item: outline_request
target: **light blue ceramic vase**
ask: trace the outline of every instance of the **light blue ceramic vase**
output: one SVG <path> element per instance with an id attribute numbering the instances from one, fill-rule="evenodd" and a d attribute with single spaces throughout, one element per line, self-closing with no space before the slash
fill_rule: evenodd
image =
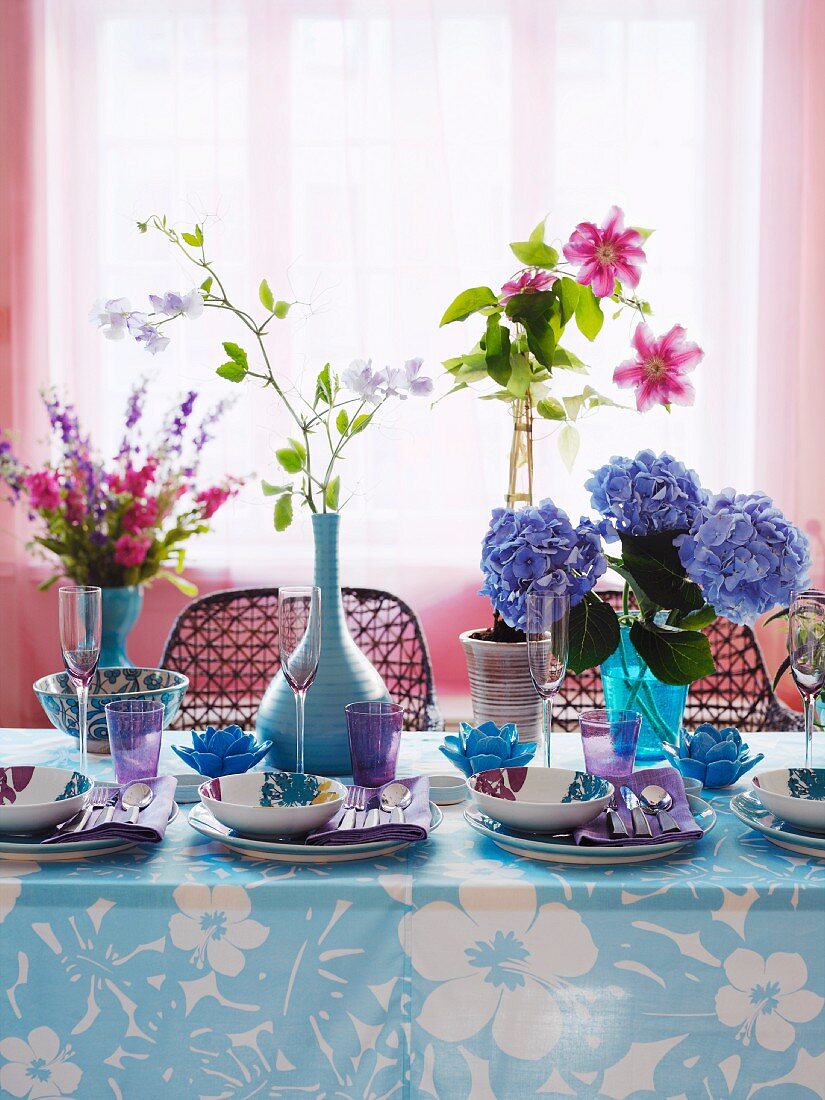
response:
<path id="1" fill-rule="evenodd" d="M 312 515 L 315 550 L 314 584 L 321 589 L 321 617 L 322 627 L 321 654 L 316 679 L 306 695 L 304 755 L 304 771 L 324 775 L 352 774 L 344 707 L 353 701 L 391 700 L 381 676 L 354 642 L 347 628 L 340 589 L 338 560 L 339 514 L 329 513 Z M 256 724 L 259 739 L 274 742 L 269 759 L 274 766 L 290 770 L 296 766 L 296 713 L 294 696 L 280 670 L 270 685 L 260 706 Z"/>
<path id="2" fill-rule="evenodd" d="M 128 636 L 138 619 L 142 608 L 143 598 L 142 586 L 135 585 L 126 587 L 102 587 L 102 634 L 99 667 L 103 668 L 122 667 L 134 667 L 127 653 Z"/>

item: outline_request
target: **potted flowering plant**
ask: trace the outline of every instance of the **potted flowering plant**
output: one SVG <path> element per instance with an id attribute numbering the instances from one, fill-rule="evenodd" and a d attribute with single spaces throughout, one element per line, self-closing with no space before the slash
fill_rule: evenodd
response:
<path id="1" fill-rule="evenodd" d="M 190 423 L 198 395 L 193 391 L 168 413 L 160 433 L 145 441 L 141 432 L 147 388 L 145 377 L 133 388 L 126 407 L 124 434 L 116 456 L 108 464 L 93 448 L 90 437 L 82 430 L 75 408 L 50 391 L 42 394 L 51 429 L 55 460 L 34 470 L 15 457 L 9 438 L 0 439 L 0 478 L 12 503 L 24 503 L 41 528 L 29 545 L 53 564 L 54 572 L 39 588 L 46 589 L 63 576 L 79 584 L 99 585 L 103 591 L 103 625 L 100 667 L 130 666 L 125 642 L 140 613 L 144 586 L 157 576 L 166 578 L 189 596 L 198 590 L 182 576 L 188 539 L 208 531 L 211 518 L 239 490 L 240 480 L 232 477 L 220 484 L 198 489 L 197 476 L 200 457 L 227 405 L 223 402 L 208 411 L 195 429 Z"/>
<path id="2" fill-rule="evenodd" d="M 259 308 L 240 305 L 229 293 L 225 282 L 207 253 L 203 223 L 184 231 L 171 226 L 165 216 L 152 216 L 137 225 L 140 233 L 157 232 L 190 263 L 202 281 L 192 291 L 149 295 L 150 311 L 133 310 L 126 299 L 113 299 L 96 305 L 90 317 L 110 340 L 130 335 L 155 356 L 170 343 L 169 326 L 183 317 L 193 321 L 206 309 L 220 310 L 247 332 L 253 351 L 233 341 L 223 341 L 224 360 L 215 371 L 231 385 L 247 382 L 273 394 L 294 423 L 294 433 L 274 452 L 280 471 L 277 482 L 262 481 L 262 492 L 274 500 L 274 529 L 283 531 L 293 522 L 295 503 L 311 512 L 315 545 L 315 583 L 322 591 L 322 656 L 312 690 L 307 696 L 306 768 L 318 772 L 337 775 L 351 770 L 343 706 L 353 700 L 389 700 L 382 678 L 352 640 L 345 622 L 338 575 L 338 530 L 340 509 L 346 502 L 338 469 L 343 453 L 373 423 L 386 403 L 430 395 L 433 382 L 421 373 L 422 360 L 408 359 L 402 366 L 375 369 L 370 361 L 355 360 L 340 375 L 327 363 L 320 369 L 308 394 L 285 382 L 273 368 L 267 343 L 271 326 L 284 320 L 298 303 L 276 298 L 265 278 L 258 287 Z M 296 719 L 292 692 L 280 671 L 268 689 L 258 714 L 257 729 L 262 738 L 273 742 L 272 763 L 286 767 L 294 765 Z"/>

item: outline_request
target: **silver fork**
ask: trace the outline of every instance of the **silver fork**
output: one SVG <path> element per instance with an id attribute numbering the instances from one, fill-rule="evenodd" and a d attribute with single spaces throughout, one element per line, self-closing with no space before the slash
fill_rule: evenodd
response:
<path id="1" fill-rule="evenodd" d="M 103 807 L 107 804 L 107 800 L 106 796 L 107 792 L 106 788 L 95 787 L 92 791 L 89 799 L 81 815 L 79 822 L 68 831 L 73 832 L 80 832 L 85 828 L 92 814 L 95 810 Z"/>
<path id="2" fill-rule="evenodd" d="M 617 811 L 617 804 L 615 792 L 609 803 L 605 811 L 607 818 L 608 830 L 612 838 L 628 838 L 628 833 L 626 827 Z"/>
<path id="3" fill-rule="evenodd" d="M 344 804 L 344 808 L 345 812 L 338 826 L 339 829 L 350 829 L 354 828 L 357 818 L 357 813 L 366 809 L 366 789 L 362 786 L 353 786 L 348 792 Z"/>

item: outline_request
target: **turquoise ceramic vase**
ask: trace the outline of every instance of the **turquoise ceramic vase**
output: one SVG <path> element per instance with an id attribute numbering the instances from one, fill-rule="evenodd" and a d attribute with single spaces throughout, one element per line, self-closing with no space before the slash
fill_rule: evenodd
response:
<path id="1" fill-rule="evenodd" d="M 143 598 L 143 590 L 139 585 L 124 587 L 102 587 L 102 631 L 99 667 L 135 667 L 128 656 L 127 647 L 128 636 L 138 619 L 142 608 Z"/>
<path id="2" fill-rule="evenodd" d="M 315 550 L 314 584 L 321 589 L 321 654 L 316 678 L 306 695 L 305 716 L 304 765 L 306 771 L 324 775 L 347 775 L 352 773 L 344 708 L 348 703 L 362 701 L 391 701 L 382 678 L 352 639 L 345 620 L 339 580 L 338 545 L 340 516 L 334 513 L 312 515 Z M 274 742 L 268 759 L 277 767 L 293 770 L 296 762 L 296 711 L 294 695 L 279 670 L 268 689 L 260 706 L 256 726 L 259 739 Z"/>
<path id="3" fill-rule="evenodd" d="M 606 709 L 633 710 L 642 714 L 642 721 L 636 755 L 636 762 L 656 761 L 664 758 L 663 741 L 675 746 L 679 742 L 689 685 L 668 685 L 658 680 L 637 652 L 630 639 L 630 628 L 622 625 L 620 647 L 600 666 Z"/>

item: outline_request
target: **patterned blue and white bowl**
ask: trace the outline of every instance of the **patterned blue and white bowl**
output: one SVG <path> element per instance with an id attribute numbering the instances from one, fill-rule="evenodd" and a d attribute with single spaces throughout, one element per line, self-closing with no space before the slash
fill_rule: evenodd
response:
<path id="1" fill-rule="evenodd" d="M 467 781 L 474 800 L 481 812 L 489 818 L 523 831 L 545 833 L 568 833 L 592 820 L 606 808 L 614 792 L 613 786 L 603 778 L 584 772 L 557 768 L 516 767 L 488 770 L 473 776 Z"/>
<path id="2" fill-rule="evenodd" d="M 177 714 L 189 683 L 188 678 L 183 674 L 163 669 L 115 667 L 98 669 L 90 689 L 88 719 L 88 749 L 94 753 L 109 753 L 108 734 L 104 707 L 107 703 L 124 698 L 163 702 L 165 710 L 163 725 L 167 728 Z M 78 705 L 77 696 L 69 680 L 68 673 L 64 672 L 41 677 L 33 685 L 33 689 L 54 728 L 75 738 L 78 736 Z"/>
<path id="3" fill-rule="evenodd" d="M 199 789 L 201 800 L 221 824 L 244 835 L 256 837 L 290 836 L 309 833 L 327 823 L 340 809 L 347 791 L 346 787 L 338 781 L 311 774 L 280 771 L 264 771 L 222 776 L 202 784 Z"/>
<path id="4" fill-rule="evenodd" d="M 0 834 L 13 833 L 20 834 L 37 832 L 52 828 L 70 819 L 81 809 L 87 794 L 94 785 L 92 779 L 71 769 L 40 766 L 18 765 L 0 769 Z"/>
<path id="5" fill-rule="evenodd" d="M 795 826 L 814 832 L 825 832 L 825 769 L 785 768 L 761 772 L 751 778 L 753 787 L 763 805 L 777 817 Z"/>

